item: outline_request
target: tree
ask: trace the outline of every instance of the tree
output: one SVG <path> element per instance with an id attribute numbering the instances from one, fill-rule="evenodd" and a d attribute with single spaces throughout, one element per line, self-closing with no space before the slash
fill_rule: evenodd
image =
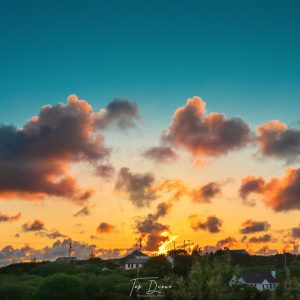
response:
<path id="1" fill-rule="evenodd" d="M 171 264 L 168 260 L 165 255 L 160 255 L 149 258 L 145 264 L 144 264 L 142 272 L 147 275 L 152 276 L 157 276 L 161 278 L 167 275 L 171 272 L 172 268 Z"/>
<path id="2" fill-rule="evenodd" d="M 47 278 L 46 278 L 39 288 L 37 295 L 37 298 L 41 300 L 85 300 L 85 293 L 82 282 L 78 277 L 74 275 L 59 274 L 55 274 Z"/>

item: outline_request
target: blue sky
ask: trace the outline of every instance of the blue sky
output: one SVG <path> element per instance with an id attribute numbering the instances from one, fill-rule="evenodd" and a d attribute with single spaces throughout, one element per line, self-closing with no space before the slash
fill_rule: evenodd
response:
<path id="1" fill-rule="evenodd" d="M 168 123 L 175 108 L 185 103 L 185 99 L 198 94 L 208 103 L 208 110 L 222 112 L 230 115 L 240 115 L 253 125 L 278 117 L 289 124 L 298 120 L 300 101 L 300 36 L 299 1 L 253 1 L 247 3 L 240 1 L 74 1 L 2 1 L 0 15 L 1 51 L 0 64 L 2 73 L 0 91 L 1 101 L 0 122 L 21 125 L 37 111 L 41 105 L 65 101 L 67 95 L 74 93 L 90 102 L 95 108 L 99 108 L 115 97 L 124 97 L 138 102 L 144 118 L 150 121 L 154 115 L 160 118 L 162 127 Z"/>

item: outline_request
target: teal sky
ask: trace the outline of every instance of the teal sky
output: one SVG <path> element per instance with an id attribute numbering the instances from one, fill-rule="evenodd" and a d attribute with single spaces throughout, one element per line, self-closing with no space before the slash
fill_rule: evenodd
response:
<path id="1" fill-rule="evenodd" d="M 0 18 L 1 50 L 0 63 L 1 71 L 0 100 L 1 98 L 0 122 L 21 125 L 45 104 L 65 101 L 67 95 L 74 93 L 87 100 L 97 109 L 115 97 L 125 97 L 138 103 L 146 123 L 152 120 L 153 126 L 166 127 L 175 109 L 185 103 L 185 99 L 197 94 L 207 102 L 209 111 L 223 112 L 230 116 L 239 114 L 253 126 L 275 118 L 290 124 L 299 120 L 300 97 L 300 34 L 299 1 L 134 1 L 32 1 L 1 1 Z"/>

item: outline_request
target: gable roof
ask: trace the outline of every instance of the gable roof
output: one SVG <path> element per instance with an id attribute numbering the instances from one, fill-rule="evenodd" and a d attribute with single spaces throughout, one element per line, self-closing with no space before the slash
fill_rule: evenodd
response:
<path id="1" fill-rule="evenodd" d="M 125 260 L 136 258 L 138 257 L 143 258 L 147 257 L 148 258 L 149 256 L 138 250 L 134 250 L 134 251 L 127 255 L 122 258 Z"/>
<path id="2" fill-rule="evenodd" d="M 240 277 L 244 279 L 246 283 L 261 283 L 265 280 L 266 280 L 270 283 L 278 283 L 278 281 L 272 276 L 271 271 L 260 271 L 262 270 L 255 271 L 250 270 L 246 271 L 242 271 Z"/>
<path id="3" fill-rule="evenodd" d="M 142 259 L 141 257 L 140 259 L 136 258 L 127 259 L 125 262 L 125 264 L 144 264 L 149 258 L 150 257 L 145 257 Z"/>

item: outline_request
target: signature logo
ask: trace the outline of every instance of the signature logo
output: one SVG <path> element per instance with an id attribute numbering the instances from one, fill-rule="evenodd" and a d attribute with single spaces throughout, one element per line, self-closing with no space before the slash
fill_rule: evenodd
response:
<path id="1" fill-rule="evenodd" d="M 130 293 L 130 297 L 134 294 L 135 294 L 139 297 L 145 297 L 149 296 L 153 297 L 154 296 L 159 297 L 163 297 L 163 291 L 172 288 L 172 285 L 159 285 L 156 280 L 159 278 L 157 277 L 142 277 L 140 278 L 135 278 L 130 280 L 132 283 L 131 291 Z"/>

